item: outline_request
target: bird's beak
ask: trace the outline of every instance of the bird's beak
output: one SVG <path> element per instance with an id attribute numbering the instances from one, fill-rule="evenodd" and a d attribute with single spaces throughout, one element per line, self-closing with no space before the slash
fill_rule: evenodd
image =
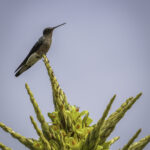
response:
<path id="1" fill-rule="evenodd" d="M 53 30 L 61 26 L 66 24 L 67 23 L 63 23 L 54 27 L 53 26 Z"/>

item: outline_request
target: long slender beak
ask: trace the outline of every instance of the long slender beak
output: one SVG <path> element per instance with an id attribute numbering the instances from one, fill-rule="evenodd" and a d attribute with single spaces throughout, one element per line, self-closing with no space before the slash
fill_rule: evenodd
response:
<path id="1" fill-rule="evenodd" d="M 61 26 L 66 24 L 67 23 L 63 23 L 54 27 L 53 26 L 53 30 Z"/>

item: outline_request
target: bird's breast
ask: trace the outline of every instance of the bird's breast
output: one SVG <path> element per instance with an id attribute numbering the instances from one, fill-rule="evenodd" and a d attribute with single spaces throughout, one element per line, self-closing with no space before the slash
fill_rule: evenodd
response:
<path id="1" fill-rule="evenodd" d="M 51 40 L 49 41 L 44 41 L 43 44 L 42 44 L 37 52 L 38 55 L 42 56 L 42 55 L 47 53 L 51 45 Z"/>

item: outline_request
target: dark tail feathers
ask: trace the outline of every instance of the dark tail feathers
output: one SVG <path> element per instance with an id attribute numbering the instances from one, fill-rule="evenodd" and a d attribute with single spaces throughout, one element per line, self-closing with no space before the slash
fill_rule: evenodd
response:
<path id="1" fill-rule="evenodd" d="M 16 72 L 15 76 L 17 77 L 25 71 L 29 69 L 31 66 L 23 65 L 25 66 L 23 66 Z"/>

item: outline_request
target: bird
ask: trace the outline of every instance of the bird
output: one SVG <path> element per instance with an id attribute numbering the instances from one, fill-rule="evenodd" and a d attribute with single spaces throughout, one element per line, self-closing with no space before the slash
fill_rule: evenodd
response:
<path id="1" fill-rule="evenodd" d="M 50 48 L 52 41 L 52 36 L 54 29 L 55 29 L 61 26 L 66 24 L 67 23 L 63 23 L 54 27 L 48 27 L 43 30 L 43 37 L 42 35 L 32 48 L 28 54 L 23 61 L 18 67 L 15 71 L 15 76 L 17 77 L 21 74 L 27 70 L 32 66 L 39 60 L 41 59 L 44 54 L 45 56 Z"/>

